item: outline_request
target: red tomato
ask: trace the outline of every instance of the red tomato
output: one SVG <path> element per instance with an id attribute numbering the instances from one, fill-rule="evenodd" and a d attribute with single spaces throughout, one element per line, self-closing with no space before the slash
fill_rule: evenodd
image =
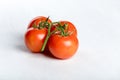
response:
<path id="1" fill-rule="evenodd" d="M 29 28 L 33 27 L 34 23 L 37 27 L 38 26 L 40 22 L 45 21 L 46 21 L 47 17 L 41 16 L 37 16 L 39 17 L 34 18 L 30 23 L 28 26 L 28 28 Z M 51 21 L 52 20 L 48 19 L 48 22 L 51 23 Z"/>
<path id="2" fill-rule="evenodd" d="M 29 50 L 31 50 L 33 52 L 40 52 L 41 49 L 45 39 L 48 31 L 47 32 L 47 28 L 38 29 L 30 28 L 29 28 L 25 35 L 25 43 Z"/>
<path id="3" fill-rule="evenodd" d="M 48 47 L 51 53 L 52 55 L 53 53 L 53 56 L 57 57 L 55 58 L 65 59 L 69 58 L 73 56 L 77 50 L 78 46 L 78 41 L 77 37 L 71 36 L 63 36 L 56 34 L 55 34 L 51 35 L 51 37 L 49 39 L 48 43 Z"/>
<path id="4" fill-rule="evenodd" d="M 60 21 L 57 23 L 56 24 L 53 24 L 51 31 L 55 30 L 57 26 L 58 28 L 59 26 L 59 24 L 57 24 L 60 23 L 61 25 L 62 26 L 66 24 L 67 27 L 66 27 L 65 31 L 68 31 L 68 33 L 74 36 L 77 36 L 77 29 L 76 28 L 71 22 L 67 21 Z"/>

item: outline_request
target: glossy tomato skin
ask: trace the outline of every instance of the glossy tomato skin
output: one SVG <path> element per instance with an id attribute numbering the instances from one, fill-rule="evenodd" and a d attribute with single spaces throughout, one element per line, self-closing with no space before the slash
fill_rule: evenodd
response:
<path id="1" fill-rule="evenodd" d="M 63 26 L 65 23 L 67 26 L 68 27 L 64 30 L 69 32 L 68 33 L 74 36 L 77 36 L 77 30 L 75 26 L 73 26 L 75 25 L 71 23 L 73 22 L 67 21 L 59 21 L 59 23 Z M 54 26 L 53 24 L 51 31 L 55 30 L 57 26 L 58 28 L 59 26 L 60 25 L 56 24 Z"/>
<path id="2" fill-rule="evenodd" d="M 39 17 L 36 17 L 32 20 L 31 21 L 28 26 L 28 29 L 32 27 L 33 27 L 34 23 L 37 27 L 38 26 L 40 22 L 45 21 L 46 21 L 47 17 L 41 16 L 37 16 Z M 48 21 L 50 24 L 52 22 L 49 18 Z"/>
<path id="3" fill-rule="evenodd" d="M 60 35 L 55 34 L 51 36 L 48 42 L 48 47 L 52 55 L 56 57 L 57 58 L 62 59 L 66 59 L 72 57 L 74 55 L 78 48 L 78 44 L 79 45 L 77 37 L 71 36 L 64 36 L 64 37 Z"/>
<path id="4" fill-rule="evenodd" d="M 33 52 L 35 53 L 40 52 L 41 49 L 44 42 L 45 38 L 47 34 L 47 29 L 46 28 L 40 29 L 35 29 L 32 28 L 28 29 L 28 30 L 25 35 L 25 43 L 28 49 Z"/>

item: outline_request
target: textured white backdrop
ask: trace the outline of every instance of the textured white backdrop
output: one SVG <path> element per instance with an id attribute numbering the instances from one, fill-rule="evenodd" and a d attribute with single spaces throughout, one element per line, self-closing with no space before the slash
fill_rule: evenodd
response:
<path id="1" fill-rule="evenodd" d="M 0 0 L 0 80 L 120 80 L 120 0 Z M 47 56 L 42 54 L 32 54 L 32 53 L 28 51 L 24 44 L 24 34 L 26 30 L 28 24 L 31 19 L 35 17 L 40 15 L 47 16 L 45 17 L 50 16 L 50 17 L 53 21 L 60 20 L 68 20 L 74 23 L 78 30 L 78 37 L 80 42 L 80 46 L 75 56 L 67 60 L 58 60 Z"/>

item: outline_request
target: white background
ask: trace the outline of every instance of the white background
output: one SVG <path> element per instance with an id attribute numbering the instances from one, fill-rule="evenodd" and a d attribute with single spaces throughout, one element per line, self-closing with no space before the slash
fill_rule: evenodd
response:
<path id="1" fill-rule="evenodd" d="M 120 80 L 120 0 L 0 0 L 0 80 Z M 68 20 L 74 23 L 78 30 L 78 37 L 80 42 L 78 51 L 77 52 L 72 58 L 65 60 L 58 60 L 42 54 L 33 54 L 25 47 L 24 40 L 24 33 L 26 32 L 27 26 L 31 19 L 37 16 L 42 16 L 50 16 L 50 18 L 54 21 L 64 20 Z"/>

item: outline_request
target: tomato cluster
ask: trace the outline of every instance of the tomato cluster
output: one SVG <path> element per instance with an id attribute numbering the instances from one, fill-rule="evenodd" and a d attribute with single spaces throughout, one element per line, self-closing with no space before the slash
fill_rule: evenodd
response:
<path id="1" fill-rule="evenodd" d="M 28 26 L 27 32 L 25 34 L 25 43 L 27 47 L 31 52 L 36 53 L 43 52 L 47 50 L 49 50 L 50 53 L 55 57 L 61 59 L 66 59 L 72 57 L 74 55 L 78 48 L 79 43 L 78 41 L 77 34 L 77 30 L 74 25 L 70 22 L 68 21 L 64 21 L 52 22 L 49 18 L 48 16 L 48 18 L 43 16 L 39 16 L 35 18 L 30 22 L 30 24 Z"/>

